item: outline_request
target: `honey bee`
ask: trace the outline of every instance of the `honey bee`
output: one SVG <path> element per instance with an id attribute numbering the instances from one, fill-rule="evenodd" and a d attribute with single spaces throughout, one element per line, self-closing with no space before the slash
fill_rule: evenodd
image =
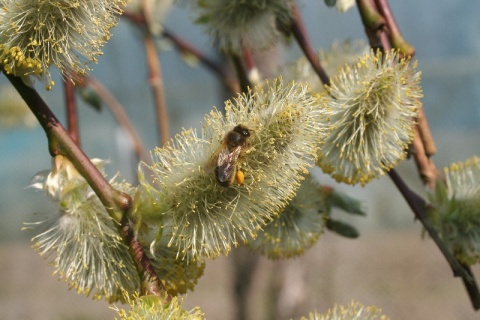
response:
<path id="1" fill-rule="evenodd" d="M 238 125 L 226 134 L 219 149 L 215 152 L 212 160 L 215 166 L 215 177 L 220 185 L 226 187 L 230 186 L 233 182 L 236 179 L 239 184 L 243 183 L 243 172 L 237 170 L 237 161 L 242 153 L 244 152 L 248 145 L 248 141 L 247 141 L 251 134 L 251 130 L 242 125 Z"/>

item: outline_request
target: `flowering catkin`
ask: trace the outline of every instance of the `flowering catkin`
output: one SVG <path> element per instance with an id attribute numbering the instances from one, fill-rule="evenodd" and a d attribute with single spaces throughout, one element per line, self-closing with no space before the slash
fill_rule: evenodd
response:
<path id="1" fill-rule="evenodd" d="M 325 106 L 331 108 L 332 132 L 325 141 L 320 154 L 318 164 L 323 170 L 338 181 L 353 184 L 359 183 L 363 185 L 388 171 L 406 156 L 406 149 L 413 137 L 413 130 L 418 110 L 421 106 L 422 91 L 420 85 L 420 73 L 415 71 L 416 63 L 410 63 L 409 59 L 400 58 L 394 50 L 383 53 L 379 51 L 364 55 L 355 63 L 344 67 L 339 74 L 331 79 L 331 85 L 327 87 L 326 102 Z"/>
<path id="2" fill-rule="evenodd" d="M 256 49 L 264 49 L 274 44 L 280 39 L 282 35 L 280 30 L 288 29 L 291 22 L 291 0 L 231 0 L 227 1 L 221 0 L 203 0 L 198 2 L 197 8 L 200 14 L 200 18 L 197 21 L 206 25 L 207 31 L 217 42 L 219 47 L 224 51 L 236 53 L 241 53 L 243 48 Z"/>
<path id="3" fill-rule="evenodd" d="M 110 29 L 116 25 L 118 19 L 117 14 L 121 13 L 121 6 L 126 4 L 129 0 L 101 0 L 97 1 L 87 0 L 3 0 L 0 5 L 0 62 L 6 73 L 21 77 L 31 75 L 38 77 L 45 81 L 47 89 L 51 89 L 53 85 L 49 69 L 52 65 L 58 68 L 64 77 L 73 80 L 79 75 L 84 75 L 88 69 L 87 63 L 96 61 L 96 57 L 102 53 L 100 49 L 110 37 Z"/>
<path id="4" fill-rule="evenodd" d="M 326 314 L 321 314 L 315 311 L 315 312 L 310 313 L 308 317 L 303 317 L 299 320 L 388 320 L 389 318 L 382 314 L 382 310 L 374 306 L 365 306 L 357 302 L 353 301 L 347 305 L 336 305 L 332 308 L 328 310 Z"/>
<path id="5" fill-rule="evenodd" d="M 125 292 L 132 293 L 140 289 L 140 281 L 138 272 L 129 254 L 128 248 L 119 234 L 114 221 L 109 216 L 103 205 L 85 180 L 73 166 L 71 162 L 62 156 L 55 156 L 54 161 L 54 168 L 48 175 L 40 174 L 32 187 L 46 191 L 47 195 L 57 207 L 57 211 L 46 220 L 42 222 L 26 224 L 32 227 L 45 229 L 40 233 L 32 238 L 33 246 L 42 256 L 55 255 L 51 262 L 57 274 L 66 281 L 70 288 L 75 288 L 80 293 L 88 296 L 92 294 L 94 298 L 114 301 L 123 299 Z M 128 184 L 115 182 L 113 179 L 109 182 L 116 188 L 128 193 L 132 193 L 132 189 Z M 103 162 L 96 160 L 92 160 L 99 168 Z"/>
<path id="6" fill-rule="evenodd" d="M 445 177 L 445 183 L 441 180 L 437 181 L 435 192 L 429 195 L 431 204 L 428 208 L 429 215 L 435 228 L 438 230 L 439 235 L 457 259 L 467 265 L 471 265 L 480 262 L 480 158 L 474 157 L 462 163 L 455 163 L 444 169 Z"/>
<path id="7" fill-rule="evenodd" d="M 141 184 L 137 198 L 150 198 L 153 204 L 135 213 L 145 221 L 158 224 L 158 239 L 166 235 L 170 236 L 169 244 L 178 248 L 179 255 L 189 259 L 203 256 L 212 258 L 228 252 L 232 246 L 255 235 L 256 230 L 280 211 L 293 196 L 307 167 L 314 164 L 319 143 L 326 133 L 325 112 L 316 104 L 316 100 L 306 94 L 306 89 L 295 84 L 285 85 L 280 81 L 276 81 L 267 89 L 256 88 L 255 93 L 242 94 L 233 101 L 226 101 L 226 116 L 215 110 L 205 117 L 202 133 L 200 137 L 192 130 L 184 130 L 167 146 L 154 152 L 152 166 L 142 165 L 140 173 Z M 246 150 L 236 163 L 237 168 L 245 174 L 243 184 L 234 183 L 227 187 L 221 186 L 216 179 L 212 159 L 227 133 L 240 124 L 249 128 L 251 133 Z M 144 179 L 150 175 L 154 178 L 152 183 Z M 155 249 L 155 241 L 151 248 Z"/>
<path id="8" fill-rule="evenodd" d="M 171 299 L 166 296 L 141 295 L 137 293 L 132 297 L 126 296 L 126 301 L 129 306 L 129 310 L 122 309 L 117 306 L 113 306 L 112 309 L 115 310 L 120 317 L 120 320 L 200 320 L 204 319 L 204 315 L 198 307 L 196 307 L 190 310 L 187 310 L 182 307 L 182 300 L 176 297 L 171 298 Z"/>
<path id="9" fill-rule="evenodd" d="M 257 237 L 249 241 L 247 245 L 252 251 L 260 253 L 272 259 L 282 259 L 296 257 L 302 254 L 315 243 L 323 231 L 324 227 L 325 216 L 328 210 L 326 201 L 319 191 L 319 186 L 310 175 L 307 175 L 297 192 L 296 196 L 292 199 L 282 212 L 259 231 Z"/>

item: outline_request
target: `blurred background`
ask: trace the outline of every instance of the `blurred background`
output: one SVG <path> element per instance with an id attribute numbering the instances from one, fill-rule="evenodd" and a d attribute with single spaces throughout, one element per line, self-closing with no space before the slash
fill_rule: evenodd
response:
<path id="1" fill-rule="evenodd" d="M 391 319 L 480 319 L 480 314 L 474 313 L 460 279 L 454 279 L 448 265 L 430 239 L 421 239 L 422 228 L 388 177 L 383 177 L 362 188 L 338 184 L 316 171 L 321 182 L 342 190 L 363 201 L 367 210 L 367 217 L 349 218 L 338 212 L 339 217 L 355 225 L 361 232 L 360 238 L 352 241 L 327 232 L 303 257 L 290 261 L 275 262 L 260 258 L 254 274 L 248 313 L 252 319 L 265 319 L 275 284 L 272 274 L 282 277 L 282 283 L 288 290 L 278 291 L 281 305 L 297 314 L 306 315 L 314 309 L 324 312 L 335 304 L 347 304 L 353 299 L 365 305 L 377 305 Z M 390 5 L 403 35 L 416 49 L 424 94 L 424 106 L 438 149 L 434 160 L 438 169 L 480 154 L 480 7 L 480 2 L 436 0 L 391 0 Z M 0 137 L 0 319 L 112 319 L 116 314 L 103 302 L 96 302 L 67 290 L 67 286 L 50 273 L 54 270 L 30 247 L 31 232 L 21 230 L 23 222 L 37 221 L 36 213 L 45 213 L 52 209 L 42 193 L 27 188 L 34 174 L 51 167 L 46 138 L 40 126 L 29 129 L 1 129 Z M 109 89 L 124 107 L 149 151 L 158 144 L 152 100 L 150 91 L 141 34 L 125 20 L 121 21 L 91 74 Z M 198 128 L 203 116 L 215 106 L 222 107 L 222 87 L 217 78 L 201 66 L 190 66 L 181 59 L 177 51 L 163 43 L 160 56 L 172 135 L 191 127 Z M 128 140 L 107 109 L 97 112 L 79 102 L 80 131 L 83 148 L 89 157 L 108 159 L 107 172 L 111 175 L 117 172 L 132 182 L 135 165 L 129 151 Z M 299 6 L 314 47 L 327 49 L 334 41 L 366 39 L 356 7 L 343 15 L 318 0 L 299 0 Z M 233 319 L 232 271 L 235 261 L 231 256 L 207 262 L 205 273 L 195 290 L 185 297 L 186 307 L 200 306 L 208 319 Z M 166 20 L 167 27 L 212 58 L 219 58 L 203 28 L 192 24 L 193 13 L 184 7 L 173 7 Z M 64 101 L 61 81 L 57 77 L 54 91 L 45 92 L 40 82 L 36 87 L 60 120 L 64 120 Z M 398 170 L 412 188 L 421 194 L 425 194 L 412 161 L 402 161 Z M 281 52 L 286 62 L 299 58 L 302 52 L 293 43 Z M 8 85 L 6 78 L 1 76 L 0 86 Z M 477 266 L 474 271 L 480 278 L 480 270 Z"/>

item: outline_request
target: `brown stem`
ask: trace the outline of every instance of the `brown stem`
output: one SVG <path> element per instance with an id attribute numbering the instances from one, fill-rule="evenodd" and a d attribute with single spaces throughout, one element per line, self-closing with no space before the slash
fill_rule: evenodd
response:
<path id="1" fill-rule="evenodd" d="M 393 168 L 389 173 L 389 176 L 407 201 L 408 204 L 414 213 L 417 219 L 421 222 L 423 226 L 442 253 L 452 269 L 455 277 L 461 277 L 473 307 L 476 310 L 480 309 L 480 292 L 473 274 L 470 267 L 467 266 L 460 263 L 444 245 L 436 231 L 431 224 L 426 213 L 426 204 L 424 200 L 410 189 L 396 172 Z"/>
<path id="2" fill-rule="evenodd" d="M 250 74 L 253 69 L 256 69 L 256 65 L 254 60 L 252 52 L 247 48 L 243 48 L 243 60 L 245 64 L 245 67 L 247 75 Z"/>
<path id="3" fill-rule="evenodd" d="M 307 33 L 302 21 L 300 13 L 297 7 L 294 4 L 293 11 L 293 17 L 291 23 L 291 30 L 298 44 L 304 53 L 307 59 L 312 66 L 314 70 L 319 77 L 323 84 L 330 85 L 330 80 L 322 66 L 320 64 L 318 57 L 315 53 L 312 47 L 308 38 Z"/>
<path id="4" fill-rule="evenodd" d="M 388 36 L 392 45 L 392 47 L 397 49 L 404 54 L 412 57 L 415 53 L 415 48 L 408 43 L 404 38 L 399 29 L 395 19 L 393 15 L 389 5 L 388 0 L 375 0 L 379 13 L 383 16 L 388 32 Z"/>
<path id="5" fill-rule="evenodd" d="M 80 140 L 78 122 L 78 116 L 76 104 L 75 99 L 74 86 L 72 82 L 68 80 L 64 80 L 63 83 L 64 83 L 65 101 L 67 117 L 67 130 L 70 136 L 74 142 L 78 145 L 80 145 Z"/>
<path id="6" fill-rule="evenodd" d="M 36 117 L 47 135 L 49 145 L 49 149 L 51 156 L 62 155 L 66 156 L 74 165 L 79 172 L 87 181 L 98 196 L 104 205 L 111 213 L 118 222 L 122 216 L 114 210 L 119 208 L 123 209 L 125 204 L 129 202 L 128 198 L 123 199 L 123 195 L 117 194 L 116 190 L 110 186 L 101 173 L 96 168 L 89 159 L 71 138 L 64 128 L 42 99 L 35 90 L 25 85 L 21 79 L 12 75 L 8 74 L 6 76 L 23 98 Z"/>
<path id="7" fill-rule="evenodd" d="M 138 271 L 141 276 L 141 280 L 142 294 L 160 296 L 166 291 L 153 266 L 146 254 L 143 248 L 137 240 L 133 230 L 128 220 L 126 215 L 124 215 L 121 225 L 121 231 L 129 248 L 129 252 L 135 263 Z"/>
<path id="8" fill-rule="evenodd" d="M 467 266 L 462 264 L 464 268 L 468 273 L 471 279 L 470 282 L 468 279 L 462 278 L 463 283 L 468 294 L 470 298 L 474 310 L 480 310 L 480 292 L 473 273 L 470 267 Z"/>
<path id="9" fill-rule="evenodd" d="M 425 186 L 431 190 L 434 190 L 436 180 L 438 175 L 438 171 L 435 166 L 433 162 L 428 156 L 425 151 L 425 149 L 418 126 L 415 126 L 415 133 L 414 138 L 412 143 L 414 148 L 413 155 L 415 162 L 421 178 Z"/>
<path id="10" fill-rule="evenodd" d="M 128 11 L 129 10 L 125 10 L 120 17 L 128 19 L 131 22 L 138 26 L 146 26 L 147 24 L 146 20 L 143 14 L 140 14 Z"/>
<path id="11" fill-rule="evenodd" d="M 240 88 L 243 93 L 248 93 L 249 89 L 253 88 L 243 66 L 241 59 L 237 56 L 237 55 L 233 54 L 231 56 L 234 67 L 235 68 L 240 85 Z"/>
<path id="12" fill-rule="evenodd" d="M 235 320 L 241 320 L 248 319 L 248 303 L 251 292 L 253 277 L 259 265 L 259 255 L 253 254 L 245 249 L 240 247 L 233 251 L 232 252 L 232 263 L 233 285 L 235 300 L 235 307 L 236 311 L 234 317 Z"/>
<path id="13" fill-rule="evenodd" d="M 85 154 L 71 138 L 67 132 L 37 92 L 32 88 L 25 85 L 21 79 L 10 74 L 6 74 L 6 76 L 19 93 L 38 120 L 45 132 L 47 137 L 51 156 L 62 155 L 67 157 L 72 163 L 79 173 L 83 176 L 104 206 L 108 213 L 115 221 L 119 222 L 119 229 L 123 237 L 129 246 L 132 257 L 140 267 L 139 270 L 147 281 L 141 285 L 149 294 L 157 294 L 164 288 L 154 270 L 148 266 L 149 262 L 144 252 L 141 254 L 143 249 L 133 236 L 133 231 L 129 225 L 127 217 L 132 207 L 132 200 L 130 196 L 113 188 Z"/>
<path id="14" fill-rule="evenodd" d="M 422 224 L 425 229 L 436 244 L 444 256 L 451 267 L 455 276 L 463 278 L 468 281 L 471 281 L 471 278 L 466 270 L 462 266 L 453 256 L 451 252 L 447 249 L 439 237 L 436 231 L 431 224 L 428 218 L 426 211 L 427 205 L 424 199 L 409 188 L 403 180 L 397 173 L 395 169 L 391 169 L 388 174 L 409 205 L 415 216 Z"/>
<path id="15" fill-rule="evenodd" d="M 232 93 L 238 92 L 238 84 L 235 80 L 228 76 L 223 67 L 214 60 L 209 58 L 203 53 L 199 50 L 166 28 L 163 28 L 163 36 L 171 41 L 175 46 L 181 53 L 185 53 L 194 56 L 203 65 L 220 79 Z"/>
<path id="16" fill-rule="evenodd" d="M 147 153 L 143 145 L 138 133 L 135 128 L 130 121 L 123 107 L 115 98 L 101 83 L 91 76 L 89 76 L 84 78 L 84 83 L 80 83 L 80 85 L 87 85 L 91 88 L 100 96 L 102 100 L 108 107 L 121 127 L 124 128 L 130 137 L 133 144 L 134 151 L 138 159 L 145 162 L 148 160 Z"/>
<path id="17" fill-rule="evenodd" d="M 171 41 L 177 49 L 179 51 L 184 54 L 188 54 L 194 57 L 209 70 L 218 77 L 231 93 L 235 93 L 239 91 L 239 83 L 235 78 L 230 76 L 220 64 L 207 56 L 195 47 L 165 27 L 164 26 L 162 33 L 163 36 Z M 146 25 L 146 21 L 143 15 L 126 11 L 120 16 L 126 18 L 130 21 L 140 27 L 144 27 Z"/>
<path id="18" fill-rule="evenodd" d="M 356 2 L 365 30 L 367 36 L 369 40 L 370 46 L 374 49 L 379 49 L 384 50 L 389 49 L 384 46 L 389 45 L 384 30 L 385 22 L 382 16 L 378 12 L 374 0 L 357 0 Z"/>
<path id="19" fill-rule="evenodd" d="M 205 56 L 204 54 L 184 40 L 166 28 L 163 28 L 163 36 L 171 41 L 180 52 L 189 54 L 193 56 L 197 59 L 211 71 L 215 74 L 221 78 L 227 78 L 226 74 L 223 68 L 214 61 Z"/>
<path id="20" fill-rule="evenodd" d="M 148 81 L 152 89 L 155 102 L 157 119 L 159 138 L 160 145 L 165 145 L 170 139 L 170 134 L 165 95 L 160 63 L 157 57 L 157 51 L 153 36 L 148 30 L 144 35 L 144 43 L 149 73 L 149 79 Z"/>
<path id="21" fill-rule="evenodd" d="M 436 154 L 436 148 L 434 140 L 430 130 L 426 116 L 423 107 L 419 110 L 418 124 L 417 124 L 420 136 L 423 143 L 424 148 L 426 156 L 430 157 Z"/>

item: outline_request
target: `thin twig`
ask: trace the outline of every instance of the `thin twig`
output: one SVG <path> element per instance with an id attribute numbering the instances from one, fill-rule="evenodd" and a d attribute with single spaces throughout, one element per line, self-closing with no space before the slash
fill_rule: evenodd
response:
<path id="1" fill-rule="evenodd" d="M 436 154 L 436 148 L 434 140 L 430 130 L 424 109 L 423 110 L 423 106 L 419 111 L 418 122 L 417 126 L 418 126 L 419 133 L 421 137 L 426 155 L 430 157 Z"/>
<path id="2" fill-rule="evenodd" d="M 142 12 L 138 14 L 126 11 L 122 15 L 137 26 L 143 34 L 143 38 L 149 75 L 148 76 L 148 82 L 151 87 L 154 98 L 155 107 L 157 119 L 158 133 L 158 140 L 161 145 L 166 144 L 170 139 L 169 121 L 168 119 L 164 87 L 160 62 L 158 58 L 158 53 L 155 44 L 154 36 L 150 30 L 148 24 L 151 19 L 151 9 L 149 1 L 145 0 L 141 1 L 142 8 Z"/>
<path id="3" fill-rule="evenodd" d="M 319 77 L 323 84 L 330 85 L 330 80 L 325 71 L 321 65 L 318 57 L 315 53 L 312 47 L 308 38 L 307 33 L 303 24 L 300 13 L 296 5 L 294 5 L 293 10 L 293 17 L 291 21 L 291 31 L 298 44 L 304 53 L 307 59 Z"/>
<path id="4" fill-rule="evenodd" d="M 413 142 L 412 142 L 414 150 L 413 151 L 413 157 L 415 161 L 419 174 L 425 186 L 430 190 L 434 190 L 438 174 L 438 170 L 433 162 L 428 156 L 425 151 L 425 149 L 418 126 L 415 126 L 415 132 Z"/>
<path id="5" fill-rule="evenodd" d="M 384 18 L 378 13 L 374 0 L 357 0 L 357 7 L 359 11 L 362 22 L 365 28 L 365 32 L 369 40 L 371 48 L 375 50 L 378 49 L 385 51 L 390 48 L 390 44 L 384 30 L 385 24 Z"/>
<path id="6" fill-rule="evenodd" d="M 425 200 L 409 188 L 403 180 L 398 174 L 394 168 L 389 171 L 389 176 L 405 199 L 418 220 L 420 221 L 425 229 L 436 244 L 444 256 L 451 267 L 455 276 L 458 276 L 470 281 L 471 278 L 467 271 L 462 266 L 453 256 L 451 252 L 447 249 L 439 237 L 436 231 L 431 224 L 427 216 L 426 211 L 427 204 L 426 204 Z"/>
<path id="7" fill-rule="evenodd" d="M 164 88 L 160 62 L 157 56 L 157 50 L 155 44 L 153 35 L 148 31 L 146 31 L 143 38 L 145 47 L 146 57 L 149 73 L 149 77 L 148 82 L 151 86 L 155 102 L 159 139 L 160 145 L 165 145 L 170 139 L 170 134 Z"/>
<path id="8" fill-rule="evenodd" d="M 240 86 L 240 88 L 243 93 L 247 93 L 249 90 L 253 88 L 247 75 L 241 59 L 237 55 L 233 54 L 231 54 L 231 58 L 239 80 Z"/>
<path id="9" fill-rule="evenodd" d="M 409 56 L 413 56 L 415 53 L 415 48 L 408 43 L 404 38 L 400 31 L 395 19 L 390 8 L 389 4 L 387 0 L 375 0 L 378 10 L 384 19 L 385 23 L 387 27 L 387 33 L 393 48 L 397 49 L 402 53 Z"/>
<path id="10" fill-rule="evenodd" d="M 254 85 L 258 84 L 259 80 L 259 71 L 254 59 L 252 51 L 249 48 L 245 47 L 243 49 L 243 55 L 242 53 L 243 61 L 245 66 L 246 74 L 250 82 L 250 84 L 254 86 Z"/>
<path id="11" fill-rule="evenodd" d="M 64 80 L 65 104 L 66 108 L 67 120 L 67 130 L 70 136 L 74 142 L 78 145 L 80 145 L 80 137 L 79 132 L 77 106 L 75 101 L 74 84 L 69 80 Z"/>
<path id="12" fill-rule="evenodd" d="M 194 57 L 203 65 L 220 79 L 232 93 L 238 92 L 238 82 L 230 77 L 228 75 L 223 67 L 218 63 L 214 60 L 208 57 L 197 48 L 192 45 L 168 29 L 169 28 L 164 27 L 163 32 L 163 36 L 171 41 L 175 46 L 181 53 L 190 55 Z"/>
<path id="13" fill-rule="evenodd" d="M 471 279 L 471 280 L 466 279 L 462 277 L 462 280 L 466 290 L 470 298 L 470 300 L 475 311 L 476 310 L 480 310 L 480 292 L 473 273 L 470 267 L 467 266 L 462 264 L 462 265 L 469 275 Z"/>
<path id="14" fill-rule="evenodd" d="M 108 90 L 97 80 L 91 76 L 84 77 L 84 82 L 79 85 L 87 85 L 95 91 L 110 110 L 114 116 L 117 122 L 121 127 L 125 129 L 127 133 L 130 137 L 133 144 L 133 148 L 136 155 L 139 160 L 146 162 L 148 158 L 147 153 L 145 149 L 138 133 L 135 128 L 130 121 L 128 116 L 122 106 Z"/>
<path id="15" fill-rule="evenodd" d="M 442 253 L 449 264 L 453 272 L 455 277 L 461 277 L 472 305 L 475 310 L 480 309 L 480 292 L 473 274 L 471 268 L 460 263 L 444 245 L 435 229 L 431 224 L 426 213 L 426 204 L 424 200 L 410 189 L 396 172 L 393 168 L 389 173 L 392 180 L 404 197 L 417 218 L 422 224 L 425 229 Z"/>
<path id="16" fill-rule="evenodd" d="M 188 54 L 193 56 L 197 59 L 211 71 L 219 77 L 223 79 L 227 77 L 225 72 L 223 68 L 213 60 L 209 58 L 201 52 L 186 41 L 175 34 L 171 31 L 164 27 L 163 32 L 163 36 L 171 41 L 175 46 L 181 53 Z"/>

